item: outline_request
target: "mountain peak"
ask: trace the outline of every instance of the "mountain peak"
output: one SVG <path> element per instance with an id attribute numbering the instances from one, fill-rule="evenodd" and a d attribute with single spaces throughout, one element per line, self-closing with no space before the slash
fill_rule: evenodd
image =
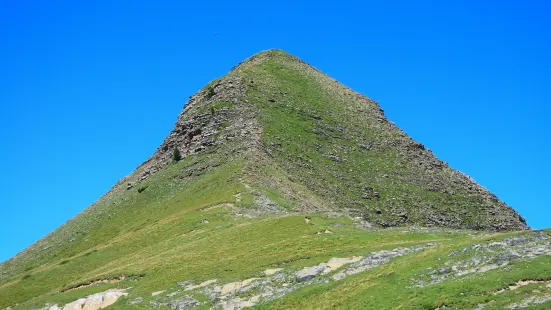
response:
<path id="1" fill-rule="evenodd" d="M 452 169 L 421 144 L 413 140 L 386 118 L 378 103 L 344 86 L 298 58 L 282 50 L 272 49 L 260 52 L 248 58 L 235 67 L 225 76 L 210 83 L 190 98 L 178 119 L 173 130 L 154 154 L 131 175 L 117 184 L 126 190 L 137 186 L 173 162 L 173 153 L 177 150 L 184 159 L 189 158 L 227 156 L 244 163 L 243 173 L 250 176 L 259 173 L 253 169 L 278 169 L 292 184 L 278 190 L 283 199 L 287 199 L 295 212 L 336 210 L 362 217 L 373 225 L 386 227 L 411 224 L 425 226 L 499 230 L 527 229 L 525 219 L 469 177 Z M 259 175 L 250 180 L 241 179 L 242 183 L 255 188 L 251 183 L 261 182 L 262 186 L 279 187 L 268 178 Z M 256 167 L 261 162 L 265 167 Z"/>
<path id="2" fill-rule="evenodd" d="M 277 62 L 279 61 L 284 62 L 294 62 L 299 63 L 306 64 L 303 60 L 281 49 L 270 49 L 259 52 L 239 63 L 239 64 L 232 68 L 231 72 L 241 70 L 245 70 L 253 66 L 259 65 L 265 61 L 270 60 Z"/>
<path id="3" fill-rule="evenodd" d="M 514 210 L 466 175 L 453 169 L 387 119 L 378 103 L 346 87 L 294 56 L 280 50 L 267 50 L 248 58 L 222 77 L 211 82 L 191 97 L 178 117 L 173 129 L 153 155 L 86 210 L 12 259 L 0 265 L 0 308 L 24 302 L 23 308 L 40 308 L 54 299 L 69 301 L 67 295 L 84 297 L 66 305 L 82 307 L 111 294 L 134 296 L 124 306 L 130 308 L 146 299 L 151 306 L 197 305 L 202 302 L 211 306 L 237 309 L 271 300 L 276 297 L 259 297 L 246 303 L 231 296 L 236 288 L 260 281 L 259 269 L 271 285 L 279 278 L 290 281 L 287 287 L 294 290 L 313 281 L 340 281 L 364 267 L 347 269 L 331 276 L 332 268 L 355 262 L 375 266 L 386 260 L 369 261 L 370 257 L 399 257 L 438 246 L 436 242 L 445 243 L 444 250 L 448 251 L 450 237 L 461 246 L 471 230 L 494 231 L 528 230 L 525 220 Z M 533 249 L 532 256 L 544 253 L 540 248 L 549 244 L 542 234 L 522 239 L 511 239 L 502 244 L 520 247 L 523 241 Z M 114 282 L 138 289 L 109 291 L 88 296 L 85 292 L 97 292 L 95 286 Z M 176 284 L 191 295 L 180 296 L 182 290 L 173 288 L 173 293 L 160 295 L 167 287 Z M 312 258 L 311 267 L 297 266 L 293 263 Z M 402 248 L 380 252 L 382 247 L 406 244 Z M 414 273 L 399 283 L 427 276 Z M 194 294 L 201 289 L 210 297 Z M 514 254 L 498 258 L 514 260 Z M 495 268 L 489 263 L 478 268 Z M 366 244 L 374 248 L 367 255 Z M 460 271 L 473 266 L 459 265 Z M 217 287 L 217 279 L 226 284 Z M 338 255 L 327 262 L 328 255 Z"/>
<path id="4" fill-rule="evenodd" d="M 515 230 L 528 228 L 523 217 L 469 177 L 451 168 L 421 144 L 413 140 L 386 118 L 378 103 L 346 87 L 294 56 L 282 50 L 273 49 L 260 52 L 248 58 L 235 67 L 225 76 L 210 83 L 190 98 L 171 132 L 157 151 L 132 174 L 118 183 L 116 187 L 125 191 L 139 186 L 149 178 L 173 163 L 173 154 L 176 150 L 184 159 L 197 160 L 206 156 L 212 158 L 221 157 L 239 162 L 243 165 L 240 182 L 250 188 L 266 187 L 275 189 L 293 212 L 336 210 L 363 218 L 372 225 L 385 227 L 407 225 L 436 226 L 458 228 L 499 230 Z M 274 170 L 285 176 L 287 184 L 283 188 L 259 170 Z"/>

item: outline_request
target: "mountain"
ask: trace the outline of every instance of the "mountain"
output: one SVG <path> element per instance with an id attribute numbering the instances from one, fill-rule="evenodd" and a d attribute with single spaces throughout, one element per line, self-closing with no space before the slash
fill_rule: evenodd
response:
<path id="1" fill-rule="evenodd" d="M 0 266 L 0 307 L 31 309 L 96 309 L 109 306 L 114 309 L 179 309 L 302 308 L 434 309 L 515 306 L 550 306 L 551 297 L 551 241 L 548 231 L 532 232 L 519 214 L 466 175 L 449 167 L 421 144 L 413 140 L 386 118 L 378 103 L 346 87 L 293 56 L 277 49 L 256 54 L 191 96 L 169 136 L 151 157 L 86 210 L 18 255 Z"/>

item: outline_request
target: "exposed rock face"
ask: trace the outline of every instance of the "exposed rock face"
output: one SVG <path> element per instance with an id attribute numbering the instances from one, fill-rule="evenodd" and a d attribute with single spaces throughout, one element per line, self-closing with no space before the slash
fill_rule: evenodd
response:
<path id="1" fill-rule="evenodd" d="M 170 308 L 174 310 L 181 310 L 190 309 L 196 306 L 200 305 L 200 303 L 198 300 L 191 298 L 187 296 L 184 296 L 170 302 Z"/>
<path id="2" fill-rule="evenodd" d="M 312 279 L 321 274 L 324 270 L 324 266 L 315 266 L 311 267 L 307 267 L 297 272 L 296 279 L 299 282 L 304 282 Z"/>
<path id="3" fill-rule="evenodd" d="M 441 266 L 436 266 L 425 274 L 421 274 L 417 278 L 413 279 L 414 285 L 411 287 L 423 287 L 453 279 L 471 274 L 482 273 L 497 269 L 504 268 L 516 261 L 523 261 L 532 259 L 542 256 L 551 256 L 551 239 L 545 233 L 533 233 L 507 238 L 502 241 L 487 244 L 475 244 L 463 249 L 464 250 L 454 252 L 449 255 L 452 259 Z M 461 257 L 461 259 L 453 259 L 455 257 Z"/>
<path id="4" fill-rule="evenodd" d="M 542 304 L 551 301 L 551 293 L 541 296 L 531 296 L 519 303 L 514 303 L 510 305 L 507 306 L 508 309 L 518 309 L 527 308 L 531 306 Z"/>
<path id="5" fill-rule="evenodd" d="M 128 295 L 125 289 L 112 289 L 107 291 L 91 295 L 85 298 L 82 298 L 67 304 L 62 307 L 57 306 L 59 305 L 48 306 L 40 310 L 94 310 L 103 309 L 115 303 L 120 297 Z"/>
<path id="6" fill-rule="evenodd" d="M 269 276 L 272 275 L 273 275 L 281 271 L 283 269 L 281 268 L 278 268 L 274 269 L 268 269 L 264 271 L 264 274 Z"/>
<path id="7" fill-rule="evenodd" d="M 234 293 L 256 280 L 258 280 L 258 278 L 250 278 L 252 279 L 247 279 L 242 281 L 229 283 L 222 286 L 221 291 L 221 295 L 226 295 Z"/>
<path id="8" fill-rule="evenodd" d="M 144 180 L 167 164 L 173 161 L 173 152 L 176 148 L 184 158 L 209 149 L 212 153 L 212 147 L 244 137 L 248 140 L 259 136 L 260 128 L 255 119 L 244 109 L 236 106 L 242 105 L 246 89 L 240 78 L 230 76 L 214 82 L 204 90 L 199 92 L 192 96 L 179 116 L 172 131 L 167 137 L 163 143 L 151 157 L 141 165 L 129 179 L 133 182 Z M 118 183 L 126 181 L 122 180 Z"/>

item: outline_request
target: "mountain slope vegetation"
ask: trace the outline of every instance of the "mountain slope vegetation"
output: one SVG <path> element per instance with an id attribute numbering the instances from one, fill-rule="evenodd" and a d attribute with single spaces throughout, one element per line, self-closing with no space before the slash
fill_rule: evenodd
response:
<path id="1" fill-rule="evenodd" d="M 127 290 L 110 308 L 116 309 L 195 309 L 256 307 L 260 309 L 334 308 L 403 309 L 535 307 L 551 305 L 551 240 L 548 232 L 532 232 L 519 214 L 466 175 L 449 167 L 421 144 L 413 140 L 386 118 L 378 103 L 342 85 L 297 58 L 277 49 L 254 55 L 189 98 L 172 131 L 155 153 L 131 174 L 117 183 L 110 191 L 82 213 L 12 259 L 0 265 L 0 308 L 49 309 L 78 307 L 92 309 L 85 296 L 106 300 L 100 293 L 115 288 Z"/>

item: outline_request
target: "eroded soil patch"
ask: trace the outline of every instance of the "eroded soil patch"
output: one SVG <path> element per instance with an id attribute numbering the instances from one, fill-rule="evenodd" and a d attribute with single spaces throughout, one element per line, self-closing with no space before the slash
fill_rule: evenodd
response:
<path id="1" fill-rule="evenodd" d="M 102 284 L 113 283 L 117 283 L 122 281 L 128 278 L 140 278 L 144 276 L 142 275 L 121 275 L 117 277 L 106 277 L 94 280 L 88 282 L 75 284 L 68 287 L 60 291 L 59 294 L 64 293 L 75 290 L 93 286 Z"/>

